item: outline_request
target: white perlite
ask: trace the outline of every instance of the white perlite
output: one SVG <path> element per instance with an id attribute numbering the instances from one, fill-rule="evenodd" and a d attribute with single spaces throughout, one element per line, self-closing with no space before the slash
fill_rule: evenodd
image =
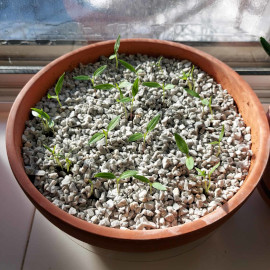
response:
<path id="1" fill-rule="evenodd" d="M 26 122 L 26 127 L 22 137 L 23 143 L 22 153 L 27 174 L 33 176 L 34 184 L 45 197 L 64 211 L 92 223 L 122 229 L 151 229 L 171 227 L 193 221 L 215 210 L 233 196 L 239 189 L 247 175 L 252 154 L 250 128 L 246 127 L 230 95 L 208 75 L 196 66 L 194 70 L 195 89 L 204 99 L 212 96 L 213 120 L 207 106 L 203 112 L 201 101 L 188 95 L 184 89 L 186 82 L 179 78 L 183 71 L 189 72 L 193 64 L 186 60 L 162 59 L 162 71 L 154 64 L 158 59 L 140 55 L 119 56 L 142 71 L 139 76 L 141 82 L 156 81 L 161 84 L 175 84 L 174 89 L 166 90 L 164 103 L 162 90 L 140 86 L 133 106 L 134 116 L 133 122 L 125 119 L 124 110 L 116 100 L 119 96 L 118 90 L 94 90 L 89 81 L 75 81 L 72 76 L 85 75 L 92 75 L 93 71 L 102 65 L 108 66 L 104 73 L 96 80 L 95 84 L 116 83 L 127 80 L 132 84 L 137 76 L 120 65 L 116 71 L 115 63 L 102 56 L 98 63 L 85 66 L 81 65 L 72 72 L 66 73 L 60 97 L 63 108 L 59 107 L 57 101 L 43 97 L 36 107 L 41 108 L 51 116 L 55 123 L 53 136 L 45 136 L 41 121 L 35 118 Z M 185 165 L 185 157 L 178 149 L 174 140 L 174 133 L 180 134 L 187 142 L 196 167 L 208 171 L 217 163 L 222 162 L 212 176 L 212 181 L 208 195 L 204 194 L 202 177 L 198 177 L 195 169 L 188 171 Z M 153 188 L 152 195 L 149 191 L 149 186 L 133 178 L 120 182 L 120 195 L 114 180 L 94 179 L 94 175 L 99 172 L 111 172 L 118 175 L 127 170 L 136 170 L 141 174 L 166 186 L 168 191 L 159 191 Z M 145 131 L 147 123 L 159 113 L 162 117 L 154 130 L 147 135 L 145 151 L 143 151 L 142 140 L 128 143 L 128 137 L 134 133 Z M 112 118 L 122 115 L 119 125 L 109 133 L 108 143 L 106 147 L 104 139 L 92 145 L 87 145 L 90 137 L 106 128 Z M 43 144 L 60 151 L 62 155 L 70 153 L 71 166 L 69 172 L 60 169 L 51 157 L 49 151 L 45 150 Z M 225 134 L 221 144 L 221 154 L 217 157 L 218 146 L 208 143 L 218 139 L 223 124 L 225 129 Z M 131 89 L 123 89 L 124 96 L 130 96 Z M 93 180 L 94 190 L 91 195 L 91 186 L 88 179 Z M 65 159 L 60 159 L 62 166 L 66 168 Z M 48 91 L 53 95 L 53 88 Z M 129 111 L 131 104 L 126 104 Z"/>

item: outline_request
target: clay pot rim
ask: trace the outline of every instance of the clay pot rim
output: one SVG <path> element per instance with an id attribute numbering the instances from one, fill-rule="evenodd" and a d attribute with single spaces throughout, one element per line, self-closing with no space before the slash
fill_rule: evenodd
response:
<path id="1" fill-rule="evenodd" d="M 11 109 L 7 123 L 6 134 L 6 142 L 8 158 L 13 172 L 18 182 L 30 200 L 35 202 L 46 214 L 61 222 L 62 225 L 71 227 L 84 233 L 117 239 L 134 240 L 143 240 L 168 238 L 176 236 L 190 234 L 195 231 L 203 230 L 207 226 L 212 224 L 220 220 L 226 215 L 235 210 L 244 202 L 253 191 L 258 183 L 263 172 L 261 168 L 265 168 L 268 158 L 269 152 L 263 149 L 269 149 L 270 142 L 269 133 L 269 129 L 264 112 L 259 100 L 248 84 L 235 72 L 234 75 L 243 85 L 249 92 L 256 105 L 255 110 L 258 115 L 258 119 L 261 123 L 260 127 L 261 141 L 260 147 L 261 151 L 257 156 L 252 169 L 241 188 L 231 199 L 219 208 L 203 217 L 195 221 L 188 223 L 164 229 L 157 229 L 141 231 L 139 230 L 124 230 L 106 227 L 93 224 L 75 217 L 67 213 L 51 203 L 41 194 L 31 182 L 24 170 L 20 155 L 13 142 L 16 129 L 14 125 L 14 121 L 16 117 L 18 109 L 24 96 L 36 80 L 43 76 L 53 67 L 59 64 L 62 60 L 80 52 L 103 45 L 111 45 L 113 53 L 113 45 L 116 40 L 110 40 L 88 45 L 68 53 L 58 58 L 47 65 L 43 69 L 33 76 L 31 80 L 26 84 L 17 97 Z M 143 42 L 157 44 L 163 44 L 180 48 L 184 50 L 190 51 L 194 54 L 211 61 L 213 59 L 218 61 L 222 68 L 232 70 L 227 65 L 206 53 L 185 45 L 172 42 L 152 39 L 122 39 L 121 44 L 130 42 L 135 43 L 139 43 Z"/>

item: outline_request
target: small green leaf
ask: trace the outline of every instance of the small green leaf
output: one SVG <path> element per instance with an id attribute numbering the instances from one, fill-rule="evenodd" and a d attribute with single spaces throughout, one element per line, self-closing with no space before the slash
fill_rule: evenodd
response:
<path id="1" fill-rule="evenodd" d="M 88 76 L 84 75 L 81 75 L 73 77 L 73 79 L 80 80 L 90 80 L 92 79 Z"/>
<path id="2" fill-rule="evenodd" d="M 186 165 L 189 170 L 192 170 L 194 167 L 194 160 L 191 156 L 187 156 L 189 157 L 186 157 Z"/>
<path id="3" fill-rule="evenodd" d="M 91 144 L 96 142 L 100 140 L 105 136 L 104 133 L 97 133 L 93 135 L 88 142 L 88 144 Z"/>
<path id="4" fill-rule="evenodd" d="M 112 121 L 108 124 L 107 131 L 110 131 L 114 129 L 118 124 L 120 120 L 120 116 L 115 117 L 114 119 L 110 120 Z"/>
<path id="5" fill-rule="evenodd" d="M 32 115 L 36 117 L 38 117 L 44 119 L 48 121 L 50 121 L 50 116 L 45 112 L 41 109 L 33 108 L 31 108 L 32 112 Z"/>
<path id="6" fill-rule="evenodd" d="M 139 78 L 137 78 L 134 82 L 132 88 L 132 95 L 134 98 L 137 94 L 139 89 Z"/>
<path id="7" fill-rule="evenodd" d="M 149 132 L 153 130 L 159 121 L 160 119 L 160 114 L 157 115 L 153 118 L 152 119 L 148 124 L 147 127 L 147 132 Z"/>
<path id="8" fill-rule="evenodd" d="M 115 86 L 111 84 L 98 84 L 100 85 L 97 85 L 93 88 L 97 89 L 104 90 L 109 90 L 115 88 Z"/>
<path id="9" fill-rule="evenodd" d="M 119 177 L 119 179 L 123 179 L 131 177 L 136 175 L 138 172 L 134 170 L 130 170 L 123 172 Z"/>
<path id="10" fill-rule="evenodd" d="M 47 96 L 49 99 L 54 98 L 52 99 L 57 99 L 57 96 L 51 96 L 48 92 Z"/>
<path id="11" fill-rule="evenodd" d="M 210 142 L 209 144 L 214 145 L 219 144 L 219 141 L 212 141 L 214 142 Z"/>
<path id="12" fill-rule="evenodd" d="M 270 44 L 262 37 L 260 37 L 260 42 L 262 46 L 266 53 L 270 56 Z"/>
<path id="13" fill-rule="evenodd" d="M 116 58 L 116 54 L 114 54 L 110 56 L 109 59 L 111 60 L 115 58 Z"/>
<path id="14" fill-rule="evenodd" d="M 49 118 L 48 123 L 49 128 L 52 128 L 54 126 L 54 122 L 51 118 L 50 120 Z"/>
<path id="15" fill-rule="evenodd" d="M 153 88 L 162 88 L 162 87 L 159 83 L 155 82 L 145 82 L 144 81 L 143 86 L 145 86 Z"/>
<path id="16" fill-rule="evenodd" d="M 179 134 L 175 133 L 174 135 L 177 146 L 181 152 L 187 155 L 188 155 L 189 151 L 188 146 L 185 141 Z"/>
<path id="17" fill-rule="evenodd" d="M 94 78 L 95 77 L 96 78 L 102 74 L 107 67 L 107 65 L 104 65 L 100 67 L 93 73 Z"/>
<path id="18" fill-rule="evenodd" d="M 126 62 L 123 60 L 119 59 L 119 61 L 121 64 L 132 72 L 136 74 L 137 73 L 135 68 L 130 64 Z"/>
<path id="19" fill-rule="evenodd" d="M 222 129 L 219 136 L 219 142 L 221 142 L 222 138 L 223 140 L 224 132 L 224 126 L 223 124 Z"/>
<path id="20" fill-rule="evenodd" d="M 124 81 L 119 84 L 119 88 L 127 88 L 132 86 L 133 84 L 127 81 Z"/>
<path id="21" fill-rule="evenodd" d="M 120 38 L 121 38 L 120 34 L 119 34 L 117 39 L 114 45 L 114 49 L 115 55 L 118 51 L 120 46 Z"/>
<path id="22" fill-rule="evenodd" d="M 98 178 L 111 179 L 115 179 L 116 177 L 114 174 L 106 172 L 101 172 L 97 174 L 93 177 Z"/>
<path id="23" fill-rule="evenodd" d="M 219 167 L 220 163 L 221 162 L 218 163 L 210 170 L 208 174 L 209 176 L 210 177 L 211 177 L 212 173 Z"/>
<path id="24" fill-rule="evenodd" d="M 118 98 L 117 101 L 123 103 L 131 102 L 131 98 L 127 97 L 125 97 L 119 100 Z"/>
<path id="25" fill-rule="evenodd" d="M 201 102 L 203 105 L 208 106 L 209 105 L 209 101 L 206 99 L 202 99 Z"/>
<path id="26" fill-rule="evenodd" d="M 206 176 L 206 172 L 201 170 L 196 167 L 195 168 L 197 171 L 199 175 L 200 176 L 205 177 Z"/>
<path id="27" fill-rule="evenodd" d="M 53 153 L 53 150 L 48 146 L 44 144 L 43 145 L 49 152 Z"/>
<path id="28" fill-rule="evenodd" d="M 184 88 L 185 91 L 190 95 L 197 98 L 200 98 L 200 95 L 196 92 L 193 90 L 187 89 L 189 88 Z"/>
<path id="29" fill-rule="evenodd" d="M 166 90 L 172 89 L 176 86 L 172 84 L 168 84 L 163 88 Z"/>
<path id="30" fill-rule="evenodd" d="M 141 133 L 136 133 L 132 135 L 128 138 L 129 143 L 130 142 L 137 141 L 138 140 L 142 138 L 143 138 L 143 134 Z"/>
<path id="31" fill-rule="evenodd" d="M 145 183 L 149 183 L 148 184 L 152 182 L 147 178 L 143 176 L 139 175 L 134 175 L 134 179 L 135 178 Z"/>
<path id="32" fill-rule="evenodd" d="M 154 182 L 152 185 L 154 188 L 162 191 L 168 190 L 167 189 L 165 186 L 158 182 Z"/>
<path id="33" fill-rule="evenodd" d="M 64 79 L 65 73 L 63 73 L 58 80 L 56 85 L 55 88 L 55 92 L 58 97 L 60 93 L 62 88 Z"/>

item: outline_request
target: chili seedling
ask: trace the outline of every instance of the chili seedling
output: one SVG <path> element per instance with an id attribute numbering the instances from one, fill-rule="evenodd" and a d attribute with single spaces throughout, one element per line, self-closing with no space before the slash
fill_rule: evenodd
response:
<path id="1" fill-rule="evenodd" d="M 208 174 L 206 176 L 206 172 L 205 170 L 201 170 L 195 167 L 196 171 L 197 169 L 198 175 L 202 177 L 204 181 L 204 189 L 206 194 L 208 193 L 211 185 L 211 176 L 215 170 L 219 167 L 220 163 L 220 162 L 218 163 L 213 167 L 209 170 Z M 208 177 L 208 180 L 207 179 L 206 177 Z M 208 183 L 206 182 L 208 181 Z"/>
<path id="2" fill-rule="evenodd" d="M 141 181 L 142 182 L 147 183 L 149 186 L 149 191 L 151 195 L 152 192 L 152 187 L 154 187 L 156 189 L 163 191 L 167 190 L 167 188 L 165 186 L 158 182 L 151 182 L 147 177 L 139 175 L 135 174 L 137 175 L 134 175 L 134 179 L 135 178 Z"/>
<path id="3" fill-rule="evenodd" d="M 58 166 L 62 168 L 60 169 L 63 169 L 63 167 L 60 161 L 60 158 L 64 157 L 59 153 L 61 152 L 56 152 L 56 146 L 52 147 L 54 148 L 52 149 L 48 146 L 44 144 L 42 145 L 51 153 L 52 157 Z"/>
<path id="4" fill-rule="evenodd" d="M 143 144 L 145 147 L 145 142 L 147 134 L 153 130 L 156 126 L 160 119 L 160 114 L 157 114 L 156 116 L 152 118 L 152 119 L 148 124 L 146 130 L 144 134 L 140 133 L 136 133 L 130 136 L 128 140 L 129 142 L 133 142 L 138 140 L 142 138 L 145 140 L 143 140 Z"/>
<path id="5" fill-rule="evenodd" d="M 218 151 L 216 155 L 218 157 L 221 151 L 220 143 L 222 140 L 224 136 L 224 126 L 223 124 L 221 131 L 219 135 L 219 137 L 218 141 L 215 141 L 208 143 L 212 145 L 217 145 L 218 143 Z"/>
<path id="6" fill-rule="evenodd" d="M 118 68 L 118 52 L 120 45 L 120 40 L 121 36 L 119 34 L 118 37 L 114 45 L 114 54 L 109 57 L 110 60 L 115 59 L 116 61 L 116 68 Z"/>
<path id="7" fill-rule="evenodd" d="M 41 109 L 33 108 L 31 108 L 32 112 L 32 115 L 35 117 L 40 118 L 43 124 L 45 131 L 47 132 L 51 129 L 53 130 L 54 125 L 54 121 L 52 120 L 48 114 Z"/>
<path id="8" fill-rule="evenodd" d="M 178 148 L 182 153 L 186 155 L 186 165 L 189 170 L 192 170 L 194 166 L 194 160 L 189 154 L 189 149 L 187 143 L 185 141 L 179 134 L 175 133 L 174 135 L 176 143 Z"/>
<path id="9" fill-rule="evenodd" d="M 48 92 L 47 97 L 50 99 L 56 99 L 58 102 L 61 108 L 62 106 L 62 105 L 59 98 L 59 95 L 62 89 L 65 73 L 63 73 L 60 77 L 57 82 L 54 91 L 55 89 L 55 94 L 57 95 L 53 96 L 51 96 Z"/>
<path id="10" fill-rule="evenodd" d="M 163 92 L 163 101 L 164 103 L 165 95 L 165 91 L 171 89 L 175 87 L 175 85 L 171 84 L 164 85 L 166 84 L 163 83 L 162 85 L 156 82 L 144 82 L 143 85 L 151 88 L 162 88 Z"/>
<path id="11" fill-rule="evenodd" d="M 91 144 L 96 142 L 100 140 L 104 137 L 105 137 L 106 146 L 107 144 L 108 135 L 109 131 L 111 131 L 118 125 L 120 118 L 120 116 L 118 116 L 113 119 L 112 119 L 108 125 L 106 130 L 103 129 L 103 133 L 97 133 L 92 136 L 89 141 L 88 144 Z"/>
<path id="12" fill-rule="evenodd" d="M 120 193 L 119 188 L 119 184 L 120 180 L 128 178 L 136 175 L 138 172 L 134 170 L 130 170 L 123 172 L 119 177 L 115 176 L 113 173 L 105 172 L 101 172 L 95 175 L 94 177 L 98 178 L 111 179 L 116 179 L 117 189 L 118 194 Z"/>
<path id="13" fill-rule="evenodd" d="M 96 88 L 95 83 L 95 79 L 99 77 L 105 70 L 107 67 L 107 65 L 104 65 L 100 67 L 96 70 L 94 72 L 92 76 L 92 77 L 85 75 L 81 75 L 73 77 L 73 79 L 74 79 L 78 80 L 91 81 L 93 88 Z"/>

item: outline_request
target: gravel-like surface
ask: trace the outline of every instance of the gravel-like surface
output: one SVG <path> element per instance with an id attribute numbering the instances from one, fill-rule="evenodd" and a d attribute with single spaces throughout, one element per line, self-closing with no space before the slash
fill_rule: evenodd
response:
<path id="1" fill-rule="evenodd" d="M 98 63 L 80 67 L 66 74 L 60 98 L 63 108 L 59 107 L 57 101 L 44 97 L 35 107 L 44 109 L 55 121 L 55 135 L 45 135 L 40 119 L 34 118 L 26 122 L 26 127 L 23 136 L 23 157 L 26 171 L 40 192 L 55 205 L 74 216 L 99 225 L 125 229 L 146 229 L 165 228 L 193 221 L 211 212 L 231 198 L 239 189 L 247 175 L 252 154 L 250 128 L 246 127 L 234 104 L 233 98 L 206 73 L 195 67 L 194 72 L 196 91 L 204 98 L 213 97 L 212 104 L 214 118 L 211 122 L 211 114 L 206 106 L 202 115 L 202 101 L 188 95 L 184 89 L 187 83 L 179 78 L 183 71 L 188 72 L 193 65 L 188 61 L 163 59 L 161 64 L 163 71 L 153 64 L 159 59 L 140 55 L 126 56 L 119 57 L 144 71 L 139 73 L 141 82 L 152 81 L 175 84 L 174 88 L 166 92 L 165 103 L 162 102 L 162 90 L 140 86 L 134 105 L 135 116 L 133 122 L 125 119 L 123 107 L 115 100 L 120 97 L 117 90 L 94 90 L 89 81 L 75 81 L 72 76 L 83 75 L 91 75 L 99 66 L 107 64 L 108 66 L 104 73 L 96 80 L 96 84 L 120 82 L 126 80 L 133 83 L 137 76 L 121 66 L 116 71 L 115 62 L 103 57 Z M 188 171 L 185 164 L 185 156 L 178 150 L 174 138 L 174 133 L 180 134 L 186 141 L 195 162 L 195 167 L 209 171 L 216 163 L 221 162 L 217 170 L 213 173 L 211 186 L 208 195 L 204 192 L 202 178 L 198 176 L 195 169 Z M 134 179 L 123 180 L 120 185 L 120 192 L 118 196 L 115 180 L 95 179 L 94 175 L 99 172 L 111 172 L 118 175 L 127 170 L 136 170 L 141 174 L 166 186 L 168 191 L 153 190 L 151 195 L 147 185 Z M 131 143 L 127 141 L 129 136 L 138 132 L 144 133 L 147 123 L 160 112 L 162 118 L 156 127 L 147 137 L 145 150 L 142 149 L 142 140 Z M 108 146 L 105 145 L 104 139 L 92 145 L 87 145 L 90 137 L 106 128 L 111 119 L 122 114 L 120 124 L 109 133 Z M 71 168 L 69 173 L 57 167 L 49 151 L 44 148 L 43 143 L 67 155 L 70 151 Z M 225 128 L 225 134 L 221 144 L 221 154 L 217 157 L 218 146 L 208 143 L 218 139 L 223 124 Z M 90 197 L 91 189 L 88 179 L 93 179 L 94 191 Z M 131 89 L 122 90 L 126 96 L 130 95 Z M 62 165 L 66 166 L 65 160 L 61 159 Z M 54 91 L 50 89 L 49 93 L 53 95 Z"/>

